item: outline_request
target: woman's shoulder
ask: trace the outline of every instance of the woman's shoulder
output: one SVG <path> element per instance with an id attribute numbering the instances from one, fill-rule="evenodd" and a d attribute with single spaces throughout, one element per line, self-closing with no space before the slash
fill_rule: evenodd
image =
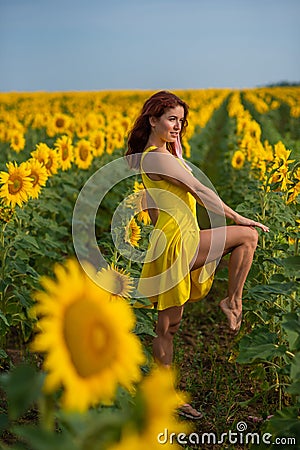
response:
<path id="1" fill-rule="evenodd" d="M 150 151 L 156 153 L 162 153 L 169 154 L 169 151 L 165 149 L 158 147 L 154 145 L 147 145 L 143 153 L 145 153 Z"/>

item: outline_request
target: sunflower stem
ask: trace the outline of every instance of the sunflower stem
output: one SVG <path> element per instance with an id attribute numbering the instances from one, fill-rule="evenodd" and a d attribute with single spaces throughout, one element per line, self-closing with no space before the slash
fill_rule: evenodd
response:
<path id="1" fill-rule="evenodd" d="M 1 285 L 0 308 L 2 312 L 4 308 L 5 289 L 5 285 L 4 281 L 5 277 L 5 264 L 7 253 L 7 249 L 5 249 L 5 244 L 4 233 L 6 225 L 6 223 L 2 223 L 1 225 L 0 238 L 0 244 L 1 246 L 0 250 L 1 260 L 1 279 L 2 281 Z"/>
<path id="2" fill-rule="evenodd" d="M 55 429 L 54 403 L 54 401 L 52 397 L 48 395 L 43 395 L 45 396 L 42 396 L 39 402 L 40 422 L 42 428 L 48 431 L 54 431 Z"/>

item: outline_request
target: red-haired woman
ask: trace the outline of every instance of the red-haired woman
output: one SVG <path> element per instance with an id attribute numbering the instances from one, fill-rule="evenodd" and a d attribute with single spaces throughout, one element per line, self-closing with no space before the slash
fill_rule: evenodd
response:
<path id="1" fill-rule="evenodd" d="M 185 303 L 203 298 L 208 292 L 212 283 L 216 264 L 222 256 L 230 253 L 228 295 L 220 301 L 220 308 L 226 315 L 230 329 L 234 332 L 238 332 L 242 318 L 242 293 L 244 284 L 252 262 L 258 239 L 257 227 L 268 232 L 268 227 L 251 219 L 241 216 L 224 203 L 214 191 L 207 187 L 196 178 L 182 158 L 181 137 L 187 125 L 188 105 L 178 97 L 169 91 L 160 91 L 151 96 L 145 103 L 129 135 L 127 157 L 130 165 L 141 170 L 142 178 L 147 194 L 148 211 L 154 225 L 139 284 L 139 291 L 149 298 L 158 311 L 157 335 L 153 343 L 153 354 L 156 361 L 165 366 L 171 366 L 173 358 L 173 338 L 180 325 Z M 210 229 L 200 230 L 197 222 L 196 209 L 196 201 L 209 211 L 234 221 L 236 225 L 214 227 Z M 203 415 L 188 404 L 183 404 L 180 413 L 192 419 L 199 419 Z"/>

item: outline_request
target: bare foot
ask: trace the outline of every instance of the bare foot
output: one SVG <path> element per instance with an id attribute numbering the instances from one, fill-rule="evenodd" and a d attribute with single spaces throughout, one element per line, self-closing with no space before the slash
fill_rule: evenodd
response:
<path id="1" fill-rule="evenodd" d="M 229 297 L 225 297 L 219 304 L 219 305 L 221 309 L 226 316 L 228 321 L 229 327 L 230 330 L 234 332 L 238 332 L 240 328 L 242 319 L 241 305 L 241 301 L 233 307 L 229 302 Z M 237 299 L 240 300 L 242 299 Z"/>

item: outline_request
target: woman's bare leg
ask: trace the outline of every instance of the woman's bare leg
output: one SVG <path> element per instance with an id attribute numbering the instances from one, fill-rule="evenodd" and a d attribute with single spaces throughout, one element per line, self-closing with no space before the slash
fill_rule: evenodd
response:
<path id="1" fill-rule="evenodd" d="M 184 306 L 179 307 L 175 306 L 162 311 L 158 311 L 158 320 L 156 328 L 157 337 L 153 340 L 153 354 L 154 358 L 159 364 L 169 368 L 171 367 L 173 360 L 173 339 L 176 332 L 178 331 L 183 314 Z M 190 404 L 186 403 L 180 404 L 180 414 L 191 419 L 199 419 L 203 417 L 202 413 L 193 408 Z"/>
<path id="2" fill-rule="evenodd" d="M 228 296 L 220 302 L 220 307 L 228 319 L 229 327 L 232 331 L 237 331 L 240 327 L 242 311 L 242 298 L 243 288 L 253 260 L 253 256 L 257 245 L 258 235 L 257 231 L 253 227 L 239 226 L 230 226 L 217 229 L 200 231 L 200 243 L 199 250 L 193 265 L 193 270 L 200 267 L 213 260 L 217 260 L 225 254 L 230 253 L 229 270 Z M 226 230 L 226 235 L 224 241 L 224 233 Z"/>
<path id="3" fill-rule="evenodd" d="M 182 317 L 184 307 L 182 306 L 179 307 L 175 306 L 166 309 L 162 311 L 158 311 L 158 320 L 156 328 L 156 332 L 157 336 L 153 342 L 153 355 L 155 360 L 160 364 L 166 366 L 171 366 L 173 359 L 173 339 L 176 332 L 178 331 Z"/>

